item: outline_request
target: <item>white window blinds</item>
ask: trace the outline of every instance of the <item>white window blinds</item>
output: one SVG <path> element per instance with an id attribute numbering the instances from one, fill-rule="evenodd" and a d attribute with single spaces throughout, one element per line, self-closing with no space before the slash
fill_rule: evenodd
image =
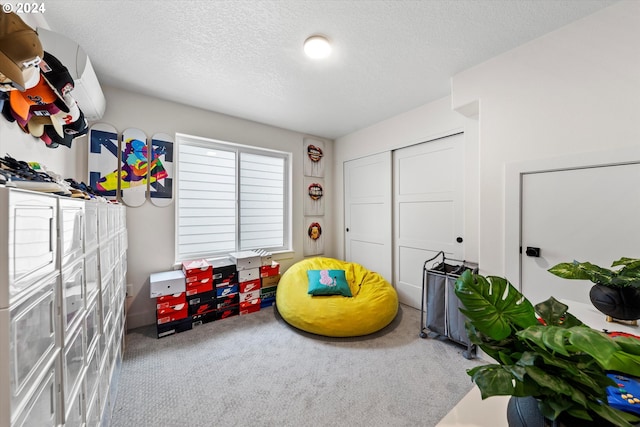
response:
<path id="1" fill-rule="evenodd" d="M 289 205 L 289 154 L 192 137 L 177 135 L 177 152 L 176 261 L 215 256 L 241 250 L 264 249 L 273 251 L 289 249 L 290 222 Z"/>

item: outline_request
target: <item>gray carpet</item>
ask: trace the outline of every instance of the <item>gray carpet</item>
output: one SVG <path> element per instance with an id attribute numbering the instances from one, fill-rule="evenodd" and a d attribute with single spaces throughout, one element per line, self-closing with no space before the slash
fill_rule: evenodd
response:
<path id="1" fill-rule="evenodd" d="M 156 340 L 154 326 L 136 329 L 127 334 L 125 352 L 112 419 L 111 427 L 252 426 L 434 426 L 474 386 L 465 370 L 482 362 L 462 357 L 463 347 L 444 339 L 423 339 L 419 337 L 420 325 L 419 311 L 402 305 L 397 317 L 389 326 L 375 334 L 358 338 L 330 338 L 309 334 L 290 327 L 272 307 L 247 315 L 234 317 L 199 326 L 193 330 Z"/>

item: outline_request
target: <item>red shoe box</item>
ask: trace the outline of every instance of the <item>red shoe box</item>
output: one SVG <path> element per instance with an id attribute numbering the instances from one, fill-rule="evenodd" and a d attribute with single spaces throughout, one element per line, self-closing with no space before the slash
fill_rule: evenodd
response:
<path id="1" fill-rule="evenodd" d="M 255 279 L 255 280 L 244 282 L 240 282 L 239 285 L 239 292 L 242 293 L 249 292 L 260 289 L 261 287 L 261 280 L 259 279 Z"/>
<path id="2" fill-rule="evenodd" d="M 275 262 L 272 262 L 271 265 L 263 266 L 260 267 L 260 276 L 261 278 L 270 276 L 274 276 L 280 274 L 280 267 L 279 263 Z"/>
<path id="3" fill-rule="evenodd" d="M 252 301 L 256 299 L 260 299 L 260 291 L 261 290 L 257 289 L 255 290 L 250 292 L 240 293 L 239 300 L 240 304 L 244 303 L 242 302 L 247 302 Z"/>
<path id="4" fill-rule="evenodd" d="M 212 282 L 212 274 L 213 268 L 211 264 L 204 259 L 198 259 L 200 260 L 184 261 L 182 264 L 182 270 L 185 276 L 185 280 L 188 289 L 194 283 L 203 283 L 206 281 Z"/>
<path id="5" fill-rule="evenodd" d="M 282 275 L 278 274 L 274 276 L 269 276 L 261 278 L 261 284 L 262 288 L 266 288 L 270 287 L 277 286 L 281 276 Z"/>
<path id="6" fill-rule="evenodd" d="M 157 337 L 158 339 L 178 333 L 193 329 L 192 328 L 192 319 L 188 317 L 188 318 L 162 324 L 163 325 L 157 325 Z"/>
<path id="7" fill-rule="evenodd" d="M 239 315 L 244 315 L 256 312 L 260 310 L 261 299 L 257 298 L 250 301 L 240 302 L 239 311 Z"/>
<path id="8" fill-rule="evenodd" d="M 239 303 L 239 293 L 235 293 L 235 294 L 228 295 L 224 297 L 218 298 L 215 300 L 217 301 L 216 305 L 216 309 L 221 310 L 227 309 L 228 307 L 237 306 Z"/>
<path id="9" fill-rule="evenodd" d="M 221 320 L 230 317 L 235 316 L 239 314 L 239 305 L 235 305 L 237 306 L 228 307 L 223 310 L 217 310 L 215 316 L 216 320 Z"/>
<path id="10" fill-rule="evenodd" d="M 167 323 L 172 322 L 186 318 L 188 315 L 188 307 L 186 303 L 183 303 L 178 305 L 159 309 L 157 311 L 157 324 L 160 325 Z"/>
<path id="11" fill-rule="evenodd" d="M 194 274 L 185 276 L 185 281 L 187 288 L 195 283 L 202 282 L 202 283 L 207 282 L 212 282 L 212 275 L 211 271 L 207 271 L 205 272 L 201 272 Z"/>
<path id="12" fill-rule="evenodd" d="M 175 306 L 186 302 L 186 295 L 184 291 L 182 293 L 160 296 L 156 298 L 157 309 L 166 308 L 166 307 Z"/>
<path id="13" fill-rule="evenodd" d="M 202 293 L 208 292 L 213 290 L 213 285 L 211 281 L 207 281 L 206 283 L 199 283 L 198 285 L 194 286 L 190 286 L 186 291 L 186 295 L 187 297 Z"/>

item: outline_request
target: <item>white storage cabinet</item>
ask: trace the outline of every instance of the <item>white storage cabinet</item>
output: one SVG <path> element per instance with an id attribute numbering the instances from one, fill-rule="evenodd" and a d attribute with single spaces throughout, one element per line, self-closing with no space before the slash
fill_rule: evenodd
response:
<path id="1" fill-rule="evenodd" d="M 0 188 L 0 427 L 30 426 L 108 426 L 121 363 L 125 328 L 124 315 L 127 237 L 125 221 L 126 215 L 124 206 L 61 197 L 14 189 Z"/>

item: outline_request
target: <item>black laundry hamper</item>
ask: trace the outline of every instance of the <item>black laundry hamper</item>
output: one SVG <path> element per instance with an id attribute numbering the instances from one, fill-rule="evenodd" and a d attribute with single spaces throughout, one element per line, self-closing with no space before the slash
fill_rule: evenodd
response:
<path id="1" fill-rule="evenodd" d="M 447 258 L 442 250 L 435 256 L 424 263 L 423 268 L 420 337 L 425 338 L 443 336 L 456 343 L 466 346 L 463 356 L 468 359 L 473 359 L 476 355 L 476 346 L 470 342 L 465 327 L 466 317 L 458 310 L 462 305 L 454 291 L 456 281 L 464 271 L 470 270 L 474 273 L 478 272 L 478 263 L 472 263 L 462 260 Z M 441 261 L 437 261 L 441 257 Z"/>

